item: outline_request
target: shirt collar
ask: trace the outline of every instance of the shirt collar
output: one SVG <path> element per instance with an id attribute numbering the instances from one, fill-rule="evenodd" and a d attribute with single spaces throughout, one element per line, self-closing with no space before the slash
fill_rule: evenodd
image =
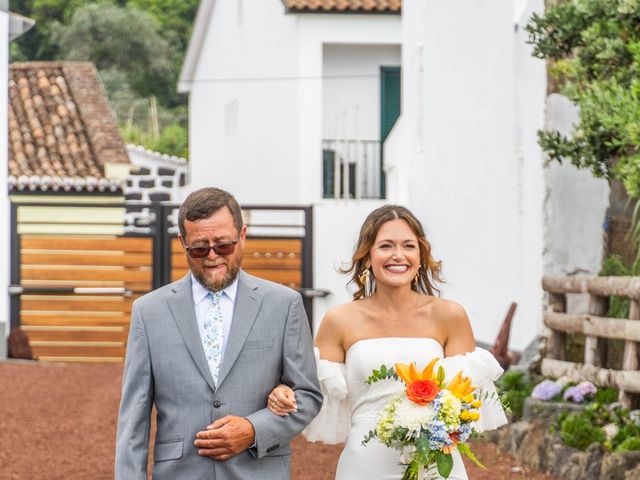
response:
<path id="1" fill-rule="evenodd" d="M 209 294 L 209 290 L 206 289 L 191 273 L 192 293 L 194 304 L 199 304 Z M 235 301 L 238 285 L 238 278 L 237 276 L 229 286 L 222 290 L 222 294 L 226 295 L 232 302 L 236 302 Z"/>

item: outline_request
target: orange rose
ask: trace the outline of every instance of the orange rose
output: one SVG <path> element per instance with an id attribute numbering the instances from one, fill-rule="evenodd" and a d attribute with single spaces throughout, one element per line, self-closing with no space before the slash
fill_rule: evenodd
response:
<path id="1" fill-rule="evenodd" d="M 433 380 L 416 380 L 407 385 L 406 392 L 407 397 L 414 402 L 420 405 L 426 405 L 432 401 L 441 390 Z"/>

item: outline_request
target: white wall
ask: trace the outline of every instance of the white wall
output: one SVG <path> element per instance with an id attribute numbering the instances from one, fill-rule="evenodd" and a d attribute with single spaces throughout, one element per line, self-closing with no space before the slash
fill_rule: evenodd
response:
<path id="1" fill-rule="evenodd" d="M 300 26 L 298 40 L 299 49 L 298 54 L 299 74 L 302 79 L 299 90 L 299 111 L 298 176 L 297 181 L 300 186 L 299 203 L 309 203 L 317 201 L 322 195 L 322 147 L 321 140 L 324 134 L 323 106 L 325 101 L 323 93 L 324 72 L 323 61 L 323 46 L 341 44 L 376 48 L 382 46 L 399 45 L 401 40 L 401 20 L 399 15 L 315 14 L 299 15 Z"/>
<path id="2" fill-rule="evenodd" d="M 511 300 L 521 304 L 511 331 L 511 347 L 524 348 L 541 327 L 540 288 L 542 238 L 542 164 L 535 142 L 535 131 L 542 126 L 545 84 L 544 66 L 527 56 L 522 38 L 514 32 L 514 9 L 511 0 L 486 0 L 468 3 L 460 0 L 404 0 L 403 5 L 403 99 L 401 120 L 392 133 L 385 153 L 389 164 L 389 189 L 391 200 L 406 203 L 422 221 L 432 244 L 435 257 L 442 260 L 447 281 L 445 296 L 459 301 L 466 308 L 478 339 L 485 342 L 493 342 Z M 517 84 L 519 77 L 527 79 L 526 86 Z M 516 100 L 521 95 L 532 97 L 528 101 Z"/>
<path id="3" fill-rule="evenodd" d="M 517 206 L 519 215 L 519 277 L 523 283 L 519 300 L 519 304 L 512 331 L 514 340 L 520 338 L 520 347 L 525 346 L 525 341 L 534 337 L 542 328 L 542 310 L 543 292 L 540 284 L 543 273 L 543 264 L 542 257 L 544 249 L 544 198 L 545 192 L 544 157 L 538 142 L 537 131 L 543 128 L 545 120 L 546 74 L 546 63 L 532 57 L 532 45 L 527 43 L 528 35 L 523 29 L 534 12 L 540 13 L 544 12 L 544 0 L 519 0 L 515 5 L 515 70 L 514 74 L 515 94 L 515 128 L 516 139 L 515 152 L 518 169 L 518 186 L 520 193 Z"/>
<path id="4" fill-rule="evenodd" d="M 298 75 L 297 60 L 297 17 L 284 15 L 283 3 L 277 1 L 251 2 L 251 9 L 236 0 L 218 0 L 215 4 L 210 26 L 199 59 L 190 95 L 190 148 L 192 189 L 208 186 L 217 186 L 233 192 L 242 203 L 296 203 L 300 188 L 295 180 L 297 176 L 298 111 L 297 106 Z"/>
<path id="5" fill-rule="evenodd" d="M 314 288 L 326 289 L 331 292 L 328 297 L 314 299 L 314 332 L 316 331 L 324 315 L 329 308 L 352 300 L 351 292 L 347 286 L 350 276 L 341 274 L 338 269 L 349 265 L 357 241 L 360 228 L 367 215 L 376 208 L 384 204 L 383 200 L 329 200 L 314 204 Z"/>
<path id="6" fill-rule="evenodd" d="M 5 337 L 9 332 L 9 301 L 8 290 L 10 279 L 11 252 L 10 247 L 10 204 L 8 194 L 8 128 L 6 111 L 8 111 L 8 62 L 9 16 L 8 12 L 0 10 L 0 112 L 4 112 L 0 117 L 0 229 L 0 265 L 4 265 L 0 270 L 0 358 L 6 357 L 6 344 Z"/>
<path id="7" fill-rule="evenodd" d="M 347 139 L 380 140 L 380 66 L 400 66 L 401 58 L 400 45 L 362 45 L 324 44 L 323 54 L 323 139 Z"/>
<path id="8" fill-rule="evenodd" d="M 597 274 L 601 266 L 603 251 L 603 225 L 609 203 L 609 186 L 606 180 L 594 177 L 589 170 L 579 169 L 568 162 L 560 163 L 553 161 L 548 163 L 545 171 L 547 187 L 545 202 L 545 240 L 544 273 L 552 275 L 569 275 L 578 273 Z M 547 100 L 547 127 L 569 135 L 573 134 L 573 126 L 579 122 L 579 110 L 565 97 L 558 94 L 551 94 Z"/>
<path id="9" fill-rule="evenodd" d="M 251 2 L 251 9 L 246 2 L 235 0 L 216 0 L 208 32 L 203 44 L 190 92 L 190 147 L 192 188 L 214 185 L 231 190 L 242 203 L 311 203 L 321 198 L 322 178 L 322 108 L 323 44 L 330 43 L 363 44 L 399 44 L 399 15 L 331 15 L 321 14 L 285 15 L 282 3 L 277 1 Z"/>

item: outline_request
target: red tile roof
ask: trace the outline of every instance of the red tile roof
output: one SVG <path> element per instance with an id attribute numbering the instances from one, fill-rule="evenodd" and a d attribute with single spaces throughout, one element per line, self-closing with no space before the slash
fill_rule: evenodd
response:
<path id="1" fill-rule="evenodd" d="M 283 0 L 289 12 L 315 12 L 317 13 L 328 12 L 377 13 L 375 12 L 388 13 L 400 13 L 402 2 L 401 0 Z"/>
<path id="2" fill-rule="evenodd" d="M 121 188 L 120 181 L 105 178 L 104 167 L 107 163 L 128 164 L 129 159 L 104 89 L 93 64 L 69 62 L 29 62 L 10 64 L 9 98 L 9 190 L 37 190 L 116 191 Z"/>

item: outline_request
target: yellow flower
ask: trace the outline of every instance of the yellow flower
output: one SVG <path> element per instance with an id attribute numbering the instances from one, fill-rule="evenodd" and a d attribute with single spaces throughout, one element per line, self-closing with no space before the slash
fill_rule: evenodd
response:
<path id="1" fill-rule="evenodd" d="M 406 385 L 408 385 L 417 380 L 433 380 L 433 370 L 434 366 L 439 359 L 440 358 L 434 358 L 423 370 L 420 374 L 418 372 L 414 361 L 409 365 L 398 363 L 395 366 L 396 372 Z"/>
<path id="2" fill-rule="evenodd" d="M 463 410 L 460 414 L 460 418 L 464 421 L 466 421 L 470 420 L 471 416 L 470 412 L 467 410 Z"/>
<path id="3" fill-rule="evenodd" d="M 473 412 L 469 412 L 470 419 L 473 421 L 477 421 L 480 417 L 480 416 L 479 412 L 475 411 L 471 411 Z"/>
<path id="4" fill-rule="evenodd" d="M 456 375 L 451 381 L 446 388 L 454 395 L 458 398 L 461 399 L 465 397 L 475 391 L 476 387 L 471 386 L 471 377 L 462 377 L 462 373 L 460 370 Z"/>
<path id="5" fill-rule="evenodd" d="M 472 407 L 477 408 L 478 408 L 481 406 L 482 402 L 479 400 L 477 399 L 472 402 L 471 403 Z"/>
<path id="6" fill-rule="evenodd" d="M 467 395 L 462 399 L 463 401 L 463 402 L 471 404 L 473 402 L 474 398 L 472 393 L 471 393 Z"/>

